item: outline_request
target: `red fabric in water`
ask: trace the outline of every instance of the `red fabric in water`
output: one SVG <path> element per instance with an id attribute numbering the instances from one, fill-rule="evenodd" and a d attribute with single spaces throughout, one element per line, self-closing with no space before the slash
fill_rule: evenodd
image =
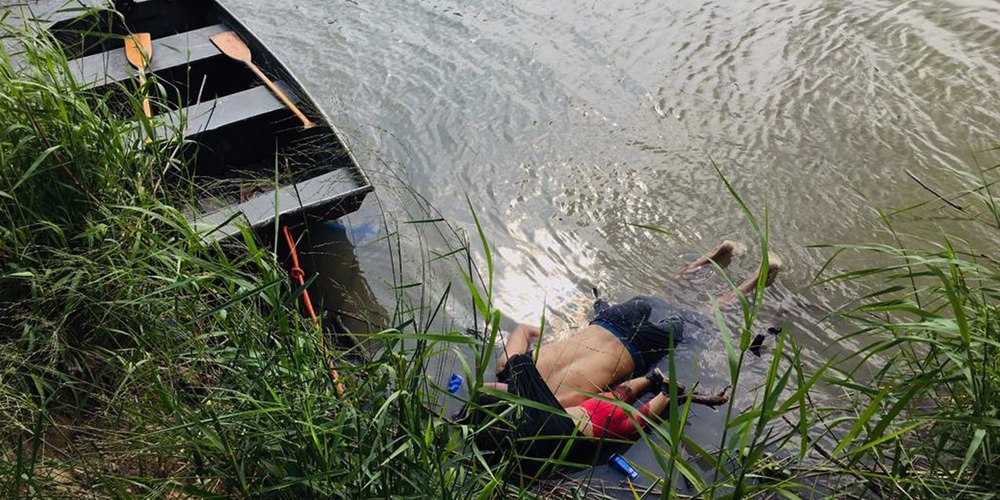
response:
<path id="1" fill-rule="evenodd" d="M 629 414 L 615 403 L 595 398 L 590 398 L 579 405 L 590 416 L 594 437 L 606 437 L 622 439 L 634 439 L 639 436 L 640 429 L 648 426 L 644 419 L 636 418 L 640 427 L 636 426 Z M 634 402 L 636 398 L 631 390 L 620 386 L 609 392 L 602 393 L 601 396 L 610 399 L 615 399 L 630 404 Z M 639 408 L 639 413 L 645 416 L 650 416 L 648 403 Z"/>

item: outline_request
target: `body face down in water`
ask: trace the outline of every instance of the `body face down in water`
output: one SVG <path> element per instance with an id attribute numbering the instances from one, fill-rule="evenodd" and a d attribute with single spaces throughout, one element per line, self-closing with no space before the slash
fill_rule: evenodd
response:
<path id="1" fill-rule="evenodd" d="M 638 371 L 654 364 L 683 338 L 685 324 L 701 329 L 703 320 L 698 314 L 684 310 L 656 297 L 639 296 L 614 306 L 602 300 L 595 302 L 595 319 L 570 338 L 542 345 L 535 363 L 529 350 L 538 341 L 539 329 L 528 325 L 519 325 L 509 336 L 497 365 L 499 383 L 486 386 L 532 401 L 536 405 L 521 405 L 503 439 L 493 439 L 496 445 L 514 450 L 528 470 L 567 451 L 570 443 L 580 444 L 576 437 L 612 437 L 632 439 L 640 432 L 631 416 L 622 409 L 620 405 L 632 403 L 637 395 L 653 387 L 662 391 L 638 410 L 639 415 L 647 417 L 661 413 L 669 406 L 669 391 L 663 391 L 662 374 L 649 375 L 618 383 Z M 732 243 L 726 242 L 682 271 L 678 276 L 683 277 L 713 263 L 728 262 L 734 248 Z M 756 285 L 760 277 L 755 274 L 731 293 L 719 298 L 722 307 L 738 302 L 737 293 L 747 295 Z M 697 394 L 684 395 L 694 402 L 711 406 L 725 402 L 724 393 L 709 396 Z M 780 260 L 771 256 L 768 285 L 780 269 Z M 640 428 L 646 420 L 639 418 Z"/>

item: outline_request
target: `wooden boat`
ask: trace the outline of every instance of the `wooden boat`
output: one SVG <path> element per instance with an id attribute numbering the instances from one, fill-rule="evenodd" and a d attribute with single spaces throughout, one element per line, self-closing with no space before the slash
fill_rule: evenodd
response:
<path id="1" fill-rule="evenodd" d="M 210 238 L 221 239 L 236 233 L 241 223 L 256 228 L 270 227 L 279 219 L 284 223 L 299 223 L 302 217 L 336 218 L 356 210 L 373 187 L 331 121 L 285 65 L 231 12 L 213 0 L 117 0 L 114 10 L 90 10 L 50 23 L 49 28 L 70 58 L 70 67 L 79 82 L 112 99 L 138 87 L 137 71 L 125 57 L 126 35 L 149 32 L 152 44 L 147 70 L 163 93 L 154 99 L 152 124 L 159 135 L 179 134 L 193 146 L 185 147 L 199 194 L 197 206 L 190 208 L 190 219 L 208 231 Z M 211 39 L 214 35 L 231 31 L 248 46 L 254 63 L 318 126 L 308 129 L 246 65 L 225 55 Z"/>

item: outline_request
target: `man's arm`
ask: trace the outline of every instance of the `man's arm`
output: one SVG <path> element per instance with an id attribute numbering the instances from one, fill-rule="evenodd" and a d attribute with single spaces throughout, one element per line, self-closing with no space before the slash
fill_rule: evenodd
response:
<path id="1" fill-rule="evenodd" d="M 509 356 L 514 355 L 527 353 L 535 341 L 540 338 L 541 333 L 538 327 L 525 324 L 518 324 L 508 337 L 501 353 L 497 361 L 496 370 L 498 374 L 504 370 Z"/>

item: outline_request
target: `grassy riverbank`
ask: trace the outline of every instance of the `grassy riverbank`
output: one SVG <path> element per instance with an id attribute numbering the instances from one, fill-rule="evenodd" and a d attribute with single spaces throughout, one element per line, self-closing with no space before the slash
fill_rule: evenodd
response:
<path id="1" fill-rule="evenodd" d="M 472 437 L 483 429 L 442 423 L 440 391 L 427 374 L 443 346 L 471 346 L 470 385 L 481 384 L 499 328 L 499 315 L 490 302 L 490 243 L 479 233 L 487 263 L 485 287 L 469 276 L 467 285 L 482 318 L 489 318 L 483 341 L 463 334 L 430 332 L 430 321 L 408 321 L 401 311 L 396 328 L 377 333 L 386 349 L 360 362 L 349 352 L 326 352 L 319 334 L 296 310 L 297 294 L 273 254 L 248 233 L 224 246 L 203 243 L 176 208 L 188 203 L 170 183 L 182 182 L 184 167 L 173 143 L 146 144 L 136 124 L 142 107 L 135 97 L 126 117 L 67 78 L 66 62 L 44 37 L 18 35 L 19 65 L 5 51 L 0 72 L 0 371 L 0 488 L 2 496 L 121 496 L 480 497 L 549 493 L 552 487 L 501 480 L 507 461 L 488 469 Z M 871 283 L 874 291 L 844 315 L 856 320 L 869 347 L 858 355 L 885 369 L 865 378 L 837 363 L 807 371 L 787 331 L 771 350 L 772 362 L 761 386 L 740 381 L 761 299 L 743 305 L 740 326 L 723 330 L 734 390 L 758 394 L 752 407 L 727 407 L 727 426 L 717 446 L 708 449 L 685 438 L 686 407 L 676 407 L 643 438 L 670 479 L 653 483 L 649 491 L 707 496 L 807 495 L 815 492 L 919 497 L 985 495 L 997 488 L 1000 423 L 995 411 L 1000 380 L 996 299 L 1000 294 L 996 262 L 944 236 L 942 240 L 842 249 L 875 253 L 891 263 L 827 278 Z M 990 192 L 985 187 L 968 193 L 982 202 L 983 231 L 1000 231 L 1000 214 Z M 348 389 L 341 396 L 329 383 L 326 359 L 332 357 Z M 744 212 L 766 256 L 768 224 Z M 843 397 L 823 396 L 818 384 L 842 388 Z M 567 496 L 588 494 L 569 487 L 555 490 Z M 988 187 L 988 173 L 970 181 Z"/>
<path id="2" fill-rule="evenodd" d="M 270 251 L 259 247 L 250 234 L 225 246 L 204 244 L 175 207 L 187 201 L 172 196 L 164 177 L 185 168 L 175 160 L 176 144 L 145 143 L 135 124 L 141 105 L 131 102 L 135 115 L 121 116 L 67 77 L 66 62 L 44 37 L 18 35 L 18 64 L 4 52 L 0 74 L 0 170 L 0 386 L 0 496 L 157 495 L 170 491 L 183 495 L 380 496 L 393 494 L 469 497 L 490 479 L 461 465 L 471 461 L 458 434 L 439 432 L 435 414 L 436 394 L 424 376 L 428 352 L 403 348 L 401 331 L 384 332 L 384 354 L 356 367 L 339 359 L 344 353 L 326 353 L 314 328 L 295 310 L 296 293 Z M 348 390 L 342 397 L 332 390 L 324 360 L 333 354 Z M 405 333 L 425 348 L 440 341 L 463 341 L 461 336 L 423 335 L 412 327 Z"/>
<path id="3" fill-rule="evenodd" d="M 842 467 L 863 470 L 885 496 L 908 493 L 921 497 L 990 497 L 1000 490 L 1000 307 L 1000 263 L 993 248 L 979 250 L 958 235 L 944 232 L 931 239 L 916 237 L 896 231 L 894 220 L 909 209 L 892 214 L 882 213 L 885 230 L 896 244 L 835 246 L 831 266 L 842 252 L 858 252 L 880 265 L 822 276 L 822 280 L 861 282 L 869 286 L 866 295 L 839 312 L 859 328 L 844 340 L 860 341 L 864 346 L 850 362 L 864 361 L 857 370 L 844 371 L 834 380 L 849 396 L 854 420 L 838 449 Z M 982 166 L 973 161 L 969 169 L 950 171 L 965 188 L 944 198 L 935 191 L 928 204 L 915 210 L 940 210 L 974 230 L 979 241 L 1000 241 L 1000 206 L 993 192 L 998 164 Z M 996 149 L 978 153 L 983 158 L 996 158 Z"/>

